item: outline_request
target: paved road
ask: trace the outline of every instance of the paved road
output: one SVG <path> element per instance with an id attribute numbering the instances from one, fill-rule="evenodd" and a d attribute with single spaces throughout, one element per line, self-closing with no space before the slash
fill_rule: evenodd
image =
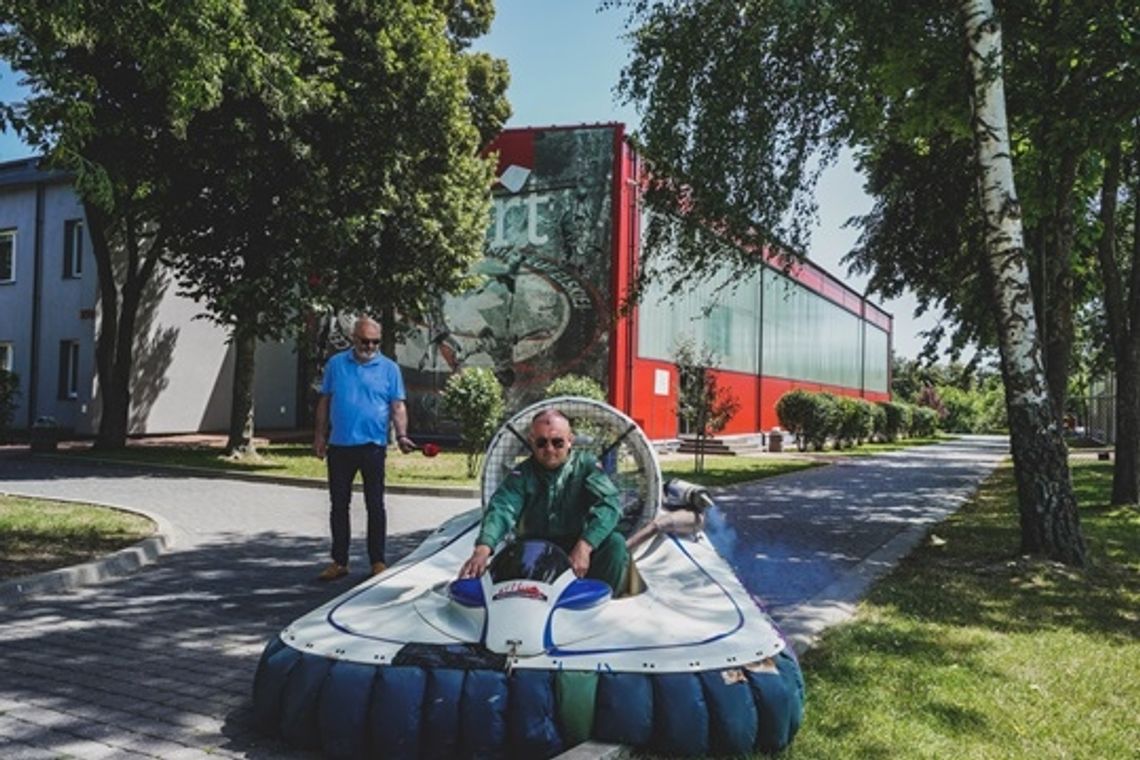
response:
<path id="1" fill-rule="evenodd" d="M 348 587 L 353 579 L 330 586 L 312 581 L 327 553 L 327 512 L 322 492 L 304 488 L 154 474 L 124 468 L 2 456 L 0 460 L 0 491 L 120 505 L 155 514 L 171 526 L 174 550 L 132 576 L 101 585 L 32 599 L 0 612 L 0 758 L 77 758 L 303 757 L 253 732 L 249 696 L 256 661 L 266 640 L 290 621 Z M 977 439 L 868 459 L 852 460 L 718 493 L 722 519 L 710 526 L 715 540 L 789 631 L 804 641 L 844 615 L 872 578 L 915 542 L 927 524 L 957 507 L 1006 452 L 1004 440 Z M 446 517 L 473 506 L 469 500 L 388 495 L 392 556 L 405 554 Z M 362 506 L 353 509 L 357 579 L 365 572 Z"/>
<path id="2" fill-rule="evenodd" d="M 824 628 L 847 617 L 872 582 L 908 553 L 931 527 L 966 502 L 976 488 L 1008 453 L 1008 439 L 996 436 L 970 436 L 951 442 L 867 457 L 842 458 L 833 465 L 725 489 L 716 495 L 718 510 L 711 515 L 706 531 L 722 556 L 726 557 L 744 584 L 802 649 Z"/>

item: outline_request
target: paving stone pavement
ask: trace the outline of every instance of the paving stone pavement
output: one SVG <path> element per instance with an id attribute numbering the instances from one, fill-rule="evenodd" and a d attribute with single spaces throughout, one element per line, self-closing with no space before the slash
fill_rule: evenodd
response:
<path id="1" fill-rule="evenodd" d="M 129 577 L 64 593 L 36 596 L 0 612 L 0 758 L 309 758 L 255 732 L 251 719 L 251 682 L 263 645 L 289 622 L 365 578 L 364 510 L 358 495 L 352 511 L 354 572 L 348 579 L 327 586 L 313 579 L 328 556 L 327 508 L 323 493 L 309 488 L 189 477 L 184 475 L 0 454 L 0 492 L 103 503 L 136 509 L 160 517 L 171 531 L 171 551 Z M 851 614 L 858 598 L 924 535 L 931 524 L 958 508 L 1009 449 L 1003 438 L 980 438 L 870 458 L 840 460 L 836 465 L 718 491 L 720 547 L 747 585 L 770 605 L 777 620 L 799 646 Z M 475 500 L 388 494 L 390 560 L 406 554 L 446 518 L 475 505 Z"/>
<path id="2" fill-rule="evenodd" d="M 250 693 L 258 658 L 266 641 L 294 619 L 365 578 L 368 566 L 364 545 L 364 509 L 358 495 L 353 507 L 353 575 L 342 581 L 324 585 L 313 579 L 328 557 L 328 513 L 322 492 L 304 488 L 147 473 L 117 466 L 73 464 L 0 454 L 0 491 L 124 506 L 163 517 L 173 530 L 171 550 L 133 575 L 96 586 L 32 598 L 0 612 L 0 758 L 167 758 L 309 758 L 257 733 L 252 728 Z M 388 494 L 390 560 L 406 554 L 446 518 L 475 505 L 473 501 Z"/>

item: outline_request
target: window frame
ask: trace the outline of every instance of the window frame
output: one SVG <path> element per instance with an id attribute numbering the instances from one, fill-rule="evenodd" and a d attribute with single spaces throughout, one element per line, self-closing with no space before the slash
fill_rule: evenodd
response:
<path id="1" fill-rule="evenodd" d="M 61 340 L 59 354 L 58 396 L 59 400 L 76 400 L 79 396 L 79 359 L 80 345 L 78 340 Z"/>
<path id="2" fill-rule="evenodd" d="M 11 372 L 14 362 L 14 347 L 12 341 L 0 341 L 0 370 Z"/>
<path id="3" fill-rule="evenodd" d="M 1 270 L 0 272 L 0 284 L 10 284 L 16 282 L 16 270 L 17 232 L 16 228 L 4 228 L 0 230 L 0 240 L 8 239 L 10 245 L 9 264 L 9 270 L 7 278 Z"/>
<path id="4" fill-rule="evenodd" d="M 83 272 L 83 256 L 84 220 L 80 218 L 66 219 L 64 225 L 64 245 L 63 278 L 68 279 L 81 279 Z"/>

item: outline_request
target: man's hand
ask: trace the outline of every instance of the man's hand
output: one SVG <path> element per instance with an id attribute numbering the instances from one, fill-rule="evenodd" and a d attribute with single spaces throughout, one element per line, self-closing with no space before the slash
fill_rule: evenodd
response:
<path id="1" fill-rule="evenodd" d="M 314 437 L 313 446 L 313 454 L 319 459 L 323 460 L 327 453 L 327 438 L 322 434 L 317 433 Z"/>
<path id="2" fill-rule="evenodd" d="M 470 558 L 464 563 L 459 572 L 459 578 L 480 577 L 485 570 L 492 551 L 490 547 L 481 544 L 476 546 Z"/>
<path id="3" fill-rule="evenodd" d="M 584 540 L 580 539 L 575 544 L 569 556 L 572 568 L 575 575 L 580 578 L 585 576 L 589 568 L 591 555 L 593 547 Z"/>
<path id="4" fill-rule="evenodd" d="M 396 442 L 399 449 L 403 454 L 407 454 L 417 449 L 416 444 L 406 435 L 397 436 Z"/>

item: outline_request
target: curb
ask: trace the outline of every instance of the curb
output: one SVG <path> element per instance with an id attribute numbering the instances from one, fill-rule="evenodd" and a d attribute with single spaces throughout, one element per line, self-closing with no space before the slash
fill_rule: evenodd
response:
<path id="1" fill-rule="evenodd" d="M 214 479 L 223 479 L 291 486 L 327 491 L 328 486 L 326 480 L 275 475 L 261 475 L 245 472 L 167 464 L 159 464 L 90 457 L 74 457 L 58 454 L 35 453 L 28 456 L 64 460 L 74 463 L 83 462 L 131 468 Z M 481 490 L 475 487 L 425 486 L 385 483 L 385 492 L 402 495 L 414 495 L 459 498 L 481 498 Z M 362 494 L 362 484 L 354 484 L 354 491 Z"/>
<path id="2" fill-rule="evenodd" d="M 152 563 L 174 546 L 172 526 L 166 519 L 158 515 L 141 510 L 88 500 L 51 497 L 50 501 L 97 506 L 138 515 L 151 520 L 156 526 L 156 533 L 133 545 L 108 555 L 80 564 L 0 582 L 0 609 L 13 607 L 35 596 L 66 591 L 127 576 Z M 5 495 L 42 499 L 44 497 L 5 491 Z"/>

